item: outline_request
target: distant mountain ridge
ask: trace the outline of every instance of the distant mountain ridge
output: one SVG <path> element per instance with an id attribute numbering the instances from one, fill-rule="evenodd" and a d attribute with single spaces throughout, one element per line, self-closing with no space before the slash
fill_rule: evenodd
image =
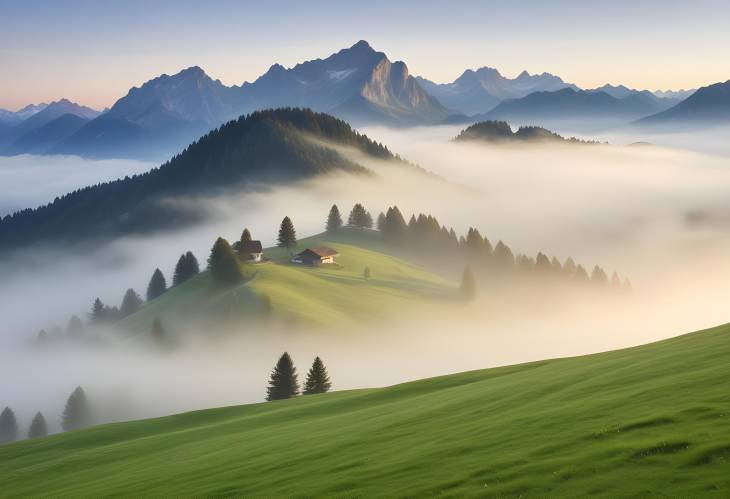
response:
<path id="1" fill-rule="evenodd" d="M 523 126 L 514 131 L 508 123 L 503 121 L 484 121 L 472 125 L 461 131 L 458 136 L 454 138 L 454 142 L 485 142 L 497 144 L 536 142 L 545 143 L 543 142 L 586 144 L 596 144 L 599 142 L 579 140 L 573 137 L 567 139 L 564 137 L 543 127 L 531 126 Z"/>
<path id="2" fill-rule="evenodd" d="M 483 67 L 476 70 L 467 70 L 452 83 L 438 84 L 418 76 L 417 80 L 422 87 L 447 107 L 453 110 L 467 115 L 471 115 L 488 112 L 504 100 L 524 97 L 538 91 L 554 91 L 566 88 L 579 89 L 575 85 L 564 82 L 560 77 L 547 73 L 530 75 L 526 70 L 519 74 L 516 78 L 512 79 L 502 76 L 498 70 L 490 67 Z"/>
<path id="3" fill-rule="evenodd" d="M 638 120 L 636 124 L 641 126 L 686 125 L 709 125 L 730 124 L 730 80 L 698 89 L 690 96 L 673 107 L 653 115 Z"/>

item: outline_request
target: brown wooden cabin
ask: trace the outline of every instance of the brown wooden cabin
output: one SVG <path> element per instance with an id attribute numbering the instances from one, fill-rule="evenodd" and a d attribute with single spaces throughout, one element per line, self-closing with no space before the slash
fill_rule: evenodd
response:
<path id="1" fill-rule="evenodd" d="M 291 261 L 294 263 L 299 264 L 314 266 L 326 264 L 335 264 L 335 257 L 339 255 L 336 250 L 328 247 L 319 247 L 317 248 L 308 248 L 293 256 Z"/>

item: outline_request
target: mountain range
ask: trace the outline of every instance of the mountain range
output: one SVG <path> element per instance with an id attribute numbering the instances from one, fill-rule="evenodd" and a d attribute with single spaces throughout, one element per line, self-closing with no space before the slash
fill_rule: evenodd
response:
<path id="1" fill-rule="evenodd" d="M 532 74 L 524 71 L 514 78 L 503 77 L 497 69 L 486 67 L 466 71 L 452 83 L 438 84 L 422 77 L 411 77 L 404 61 L 391 62 L 383 52 L 376 51 L 364 40 L 324 58 L 307 61 L 288 68 L 275 64 L 255 81 L 229 86 L 211 78 L 200 67 L 191 67 L 172 75 L 164 74 L 133 88 L 105 112 L 95 111 L 64 99 L 48 104 L 30 105 L 16 112 L 0 110 L 0 154 L 72 154 L 90 157 L 127 157 L 162 161 L 183 150 L 188 144 L 213 129 L 241 115 L 262 109 L 295 106 L 331 114 L 357 125 L 380 124 L 391 126 L 432 125 L 446 123 L 470 123 L 487 120 L 501 120 L 550 126 L 567 120 L 589 122 L 599 126 L 620 125 L 662 112 L 679 103 L 690 91 L 651 92 L 610 85 L 584 90 L 550 73 Z"/>
<path id="2" fill-rule="evenodd" d="M 639 120 L 635 124 L 642 126 L 661 126 L 723 124 L 730 124 L 730 80 L 700 88 L 690 96 L 671 108 Z"/>

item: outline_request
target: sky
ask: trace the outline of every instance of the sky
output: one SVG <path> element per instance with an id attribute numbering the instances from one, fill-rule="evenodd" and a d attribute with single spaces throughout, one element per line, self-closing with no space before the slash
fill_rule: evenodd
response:
<path id="1" fill-rule="evenodd" d="M 393 60 L 405 60 L 411 73 L 440 82 L 454 81 L 465 69 L 491 65 L 512 78 L 524 69 L 532 73 L 550 72 L 587 89 L 609 83 L 650 90 L 691 88 L 730 79 L 730 59 L 725 52 L 730 44 L 730 4 L 727 0 L 663 1 L 608 0 L 596 2 L 570 0 L 538 1 L 409 1 L 250 1 L 126 0 L 122 2 L 87 0 L 0 0 L 0 108 L 15 110 L 27 104 L 66 98 L 98 108 L 109 106 L 132 87 L 163 73 L 172 74 L 188 66 L 199 65 L 211 76 L 229 85 L 254 80 L 276 62 L 288 67 L 305 60 L 323 57 L 363 39 Z"/>

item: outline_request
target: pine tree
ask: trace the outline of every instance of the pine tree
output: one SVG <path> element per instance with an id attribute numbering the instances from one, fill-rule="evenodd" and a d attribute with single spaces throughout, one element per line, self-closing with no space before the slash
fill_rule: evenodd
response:
<path id="1" fill-rule="evenodd" d="M 267 401 L 286 399 L 295 396 L 299 393 L 298 377 L 292 360 L 288 353 L 286 351 L 280 358 L 271 374 L 269 385 L 267 389 Z"/>
<path id="2" fill-rule="evenodd" d="M 396 243 L 401 243 L 406 238 L 407 232 L 407 226 L 404 217 L 396 205 L 387 209 L 386 216 L 385 225 L 383 229 L 383 235 L 390 241 Z"/>
<path id="3" fill-rule="evenodd" d="M 476 283 L 474 275 L 469 265 L 466 265 L 463 272 L 461 281 L 461 285 L 460 289 L 463 297 L 470 300 L 476 297 Z"/>
<path id="4" fill-rule="evenodd" d="M 539 272 L 544 274 L 548 274 L 552 268 L 550 261 L 546 255 L 541 252 L 537 253 L 535 269 Z"/>
<path id="5" fill-rule="evenodd" d="M 67 335 L 77 338 L 81 336 L 84 332 L 85 328 L 83 323 L 79 317 L 75 315 L 72 315 L 67 325 L 66 330 Z"/>
<path id="6" fill-rule="evenodd" d="M 304 386 L 303 395 L 311 394 L 324 393 L 330 390 L 331 382 L 326 369 L 321 359 L 317 356 L 308 372 L 306 381 Z"/>
<path id="7" fill-rule="evenodd" d="M 246 227 L 242 232 L 241 236 L 235 248 L 238 255 L 241 259 L 246 260 L 250 259 L 250 254 L 244 250 L 246 246 L 252 239 L 251 234 Z"/>
<path id="8" fill-rule="evenodd" d="M 568 257 L 565 262 L 563 266 L 563 271 L 566 276 L 571 278 L 574 277 L 577 268 L 575 263 L 573 259 L 570 257 Z"/>
<path id="9" fill-rule="evenodd" d="M 187 253 L 181 255 L 175 267 L 173 278 L 173 286 L 177 286 L 199 273 L 199 264 L 192 252 L 188 251 Z"/>
<path id="10" fill-rule="evenodd" d="M 14 412 L 8 407 L 5 408 L 0 415 L 0 444 L 8 443 L 17 440 L 18 436 L 18 432 L 17 421 Z"/>
<path id="11" fill-rule="evenodd" d="M 277 245 L 280 247 L 290 248 L 296 245 L 296 233 L 292 221 L 287 215 L 282 221 L 280 226 Z"/>
<path id="12" fill-rule="evenodd" d="M 596 284 L 601 285 L 606 285 L 608 281 L 608 278 L 604 270 L 599 266 L 595 265 L 592 271 L 591 276 L 591 281 Z"/>
<path id="13" fill-rule="evenodd" d="M 385 230 L 386 223 L 387 223 L 386 219 L 386 215 L 382 212 L 381 211 L 377 218 L 376 228 L 381 232 Z"/>
<path id="14" fill-rule="evenodd" d="M 28 433 L 28 438 L 32 438 L 43 437 L 48 435 L 48 431 L 46 421 L 44 417 L 41 412 L 37 412 L 32 421 Z"/>
<path id="15" fill-rule="evenodd" d="M 149 282 L 147 290 L 147 301 L 150 301 L 160 296 L 167 290 L 167 286 L 165 278 L 163 274 L 158 267 L 156 268 Z"/>
<path id="16" fill-rule="evenodd" d="M 348 220 L 348 224 L 351 226 L 363 229 L 366 228 L 372 228 L 373 221 L 370 213 L 366 211 L 362 204 L 356 203 L 352 209 L 349 216 Z"/>
<path id="17" fill-rule="evenodd" d="M 213 246 L 208 261 L 208 267 L 215 283 L 221 285 L 228 285 L 237 283 L 241 281 L 243 277 L 239 265 L 238 259 L 227 240 L 219 236 Z"/>
<path id="18" fill-rule="evenodd" d="M 582 283 L 588 282 L 589 278 L 588 274 L 585 269 L 581 264 L 578 264 L 573 275 L 573 279 L 577 282 Z"/>
<path id="19" fill-rule="evenodd" d="M 123 298 L 120 310 L 120 317 L 122 318 L 130 315 L 138 311 L 142 308 L 143 302 L 142 298 L 133 290 L 135 289 L 130 288 L 126 292 Z"/>
<path id="20" fill-rule="evenodd" d="M 370 266 L 366 266 L 363 273 L 363 276 L 365 280 L 369 280 L 371 277 L 371 271 L 369 267 Z"/>
<path id="21" fill-rule="evenodd" d="M 89 315 L 91 321 L 97 324 L 102 322 L 106 320 L 107 316 L 107 308 L 100 299 L 97 297 L 93 303 L 91 312 Z"/>
<path id="22" fill-rule="evenodd" d="M 329 233 L 335 233 L 339 231 L 342 227 L 343 223 L 339 210 L 336 204 L 333 204 L 328 215 L 326 226 L 326 231 Z"/>
<path id="23" fill-rule="evenodd" d="M 91 411 L 86 395 L 83 389 L 79 385 L 72 393 L 69 397 L 62 415 L 62 426 L 64 430 L 69 431 L 82 428 L 92 424 Z"/>

